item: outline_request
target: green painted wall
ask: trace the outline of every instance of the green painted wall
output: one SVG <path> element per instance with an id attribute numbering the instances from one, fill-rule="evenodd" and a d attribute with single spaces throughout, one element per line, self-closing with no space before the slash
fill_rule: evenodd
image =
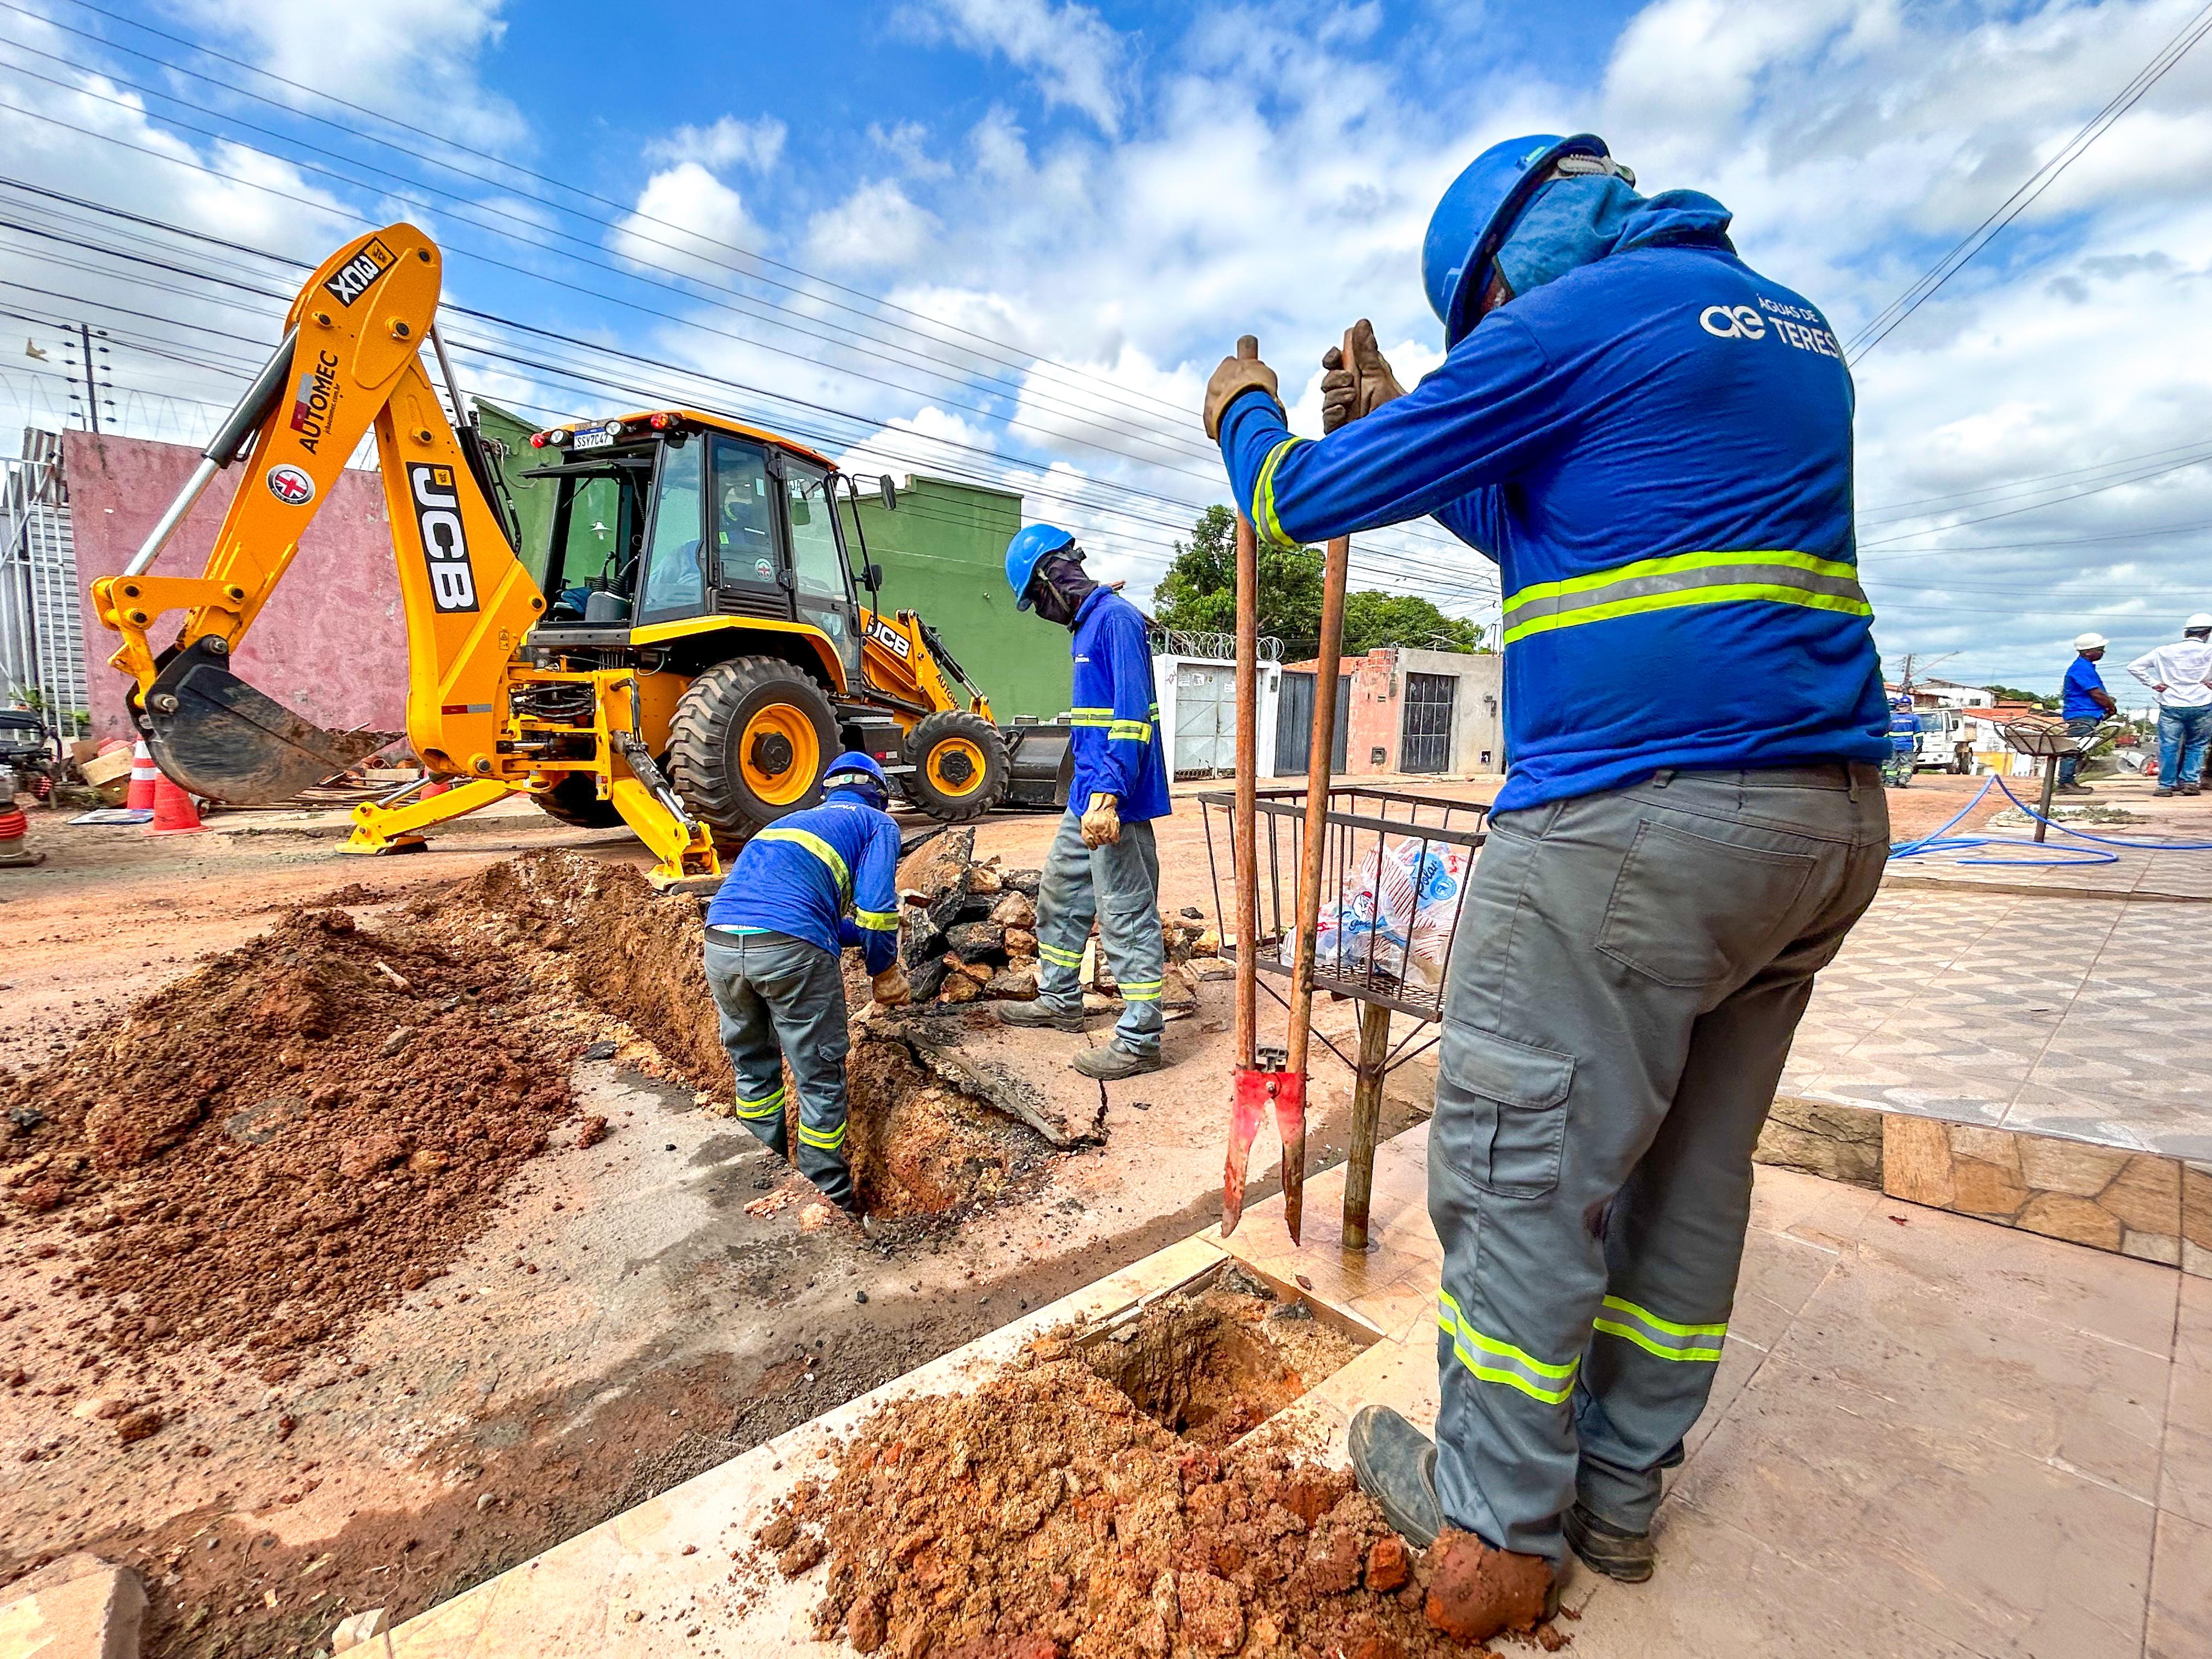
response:
<path id="1" fill-rule="evenodd" d="M 550 453 L 532 449 L 528 440 L 539 428 L 481 398 L 475 399 L 480 432 L 490 447 L 493 462 L 505 481 L 516 508 L 521 532 L 521 559 L 534 580 L 542 584 L 556 492 L 553 480 L 526 480 L 522 474 L 550 462 Z"/>
<path id="2" fill-rule="evenodd" d="M 1068 632 L 1017 610 L 1004 574 L 1005 545 L 1022 524 L 1020 495 L 918 475 L 898 488 L 896 510 L 886 512 L 863 487 L 860 516 L 870 556 L 884 571 L 881 600 L 886 611 L 914 609 L 937 630 L 959 663 L 990 697 L 995 716 L 1004 723 L 1020 714 L 1051 719 L 1069 707 L 1072 668 Z M 858 554 L 848 511 L 847 537 Z"/>

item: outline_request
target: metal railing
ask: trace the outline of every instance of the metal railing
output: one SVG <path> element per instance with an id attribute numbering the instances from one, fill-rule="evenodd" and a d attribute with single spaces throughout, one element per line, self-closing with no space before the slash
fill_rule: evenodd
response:
<path id="1" fill-rule="evenodd" d="M 1468 866 L 1487 836 L 1487 805 L 1405 791 L 1339 787 L 1328 789 L 1319 937 L 1335 939 L 1337 948 L 1316 951 L 1314 990 L 1388 1006 L 1425 1024 L 1440 1020 L 1445 970 L 1462 921 L 1468 867 L 1449 896 L 1431 897 L 1425 891 L 1432 873 L 1446 867 L 1446 849 L 1460 849 Z M 1260 971 L 1289 980 L 1285 943 L 1295 926 L 1295 890 L 1304 842 L 1309 791 L 1301 787 L 1262 791 L 1257 796 L 1260 934 L 1252 943 Z M 1398 855 L 1406 858 L 1413 872 L 1413 905 L 1404 919 L 1403 944 L 1395 945 L 1380 927 L 1364 927 L 1358 945 L 1346 945 L 1350 927 L 1378 919 L 1360 915 L 1355 899 L 1360 876 L 1371 866 L 1380 874 Z M 1246 941 L 1231 939 L 1221 878 L 1235 864 L 1234 795 L 1225 791 L 1199 795 L 1216 915 L 1223 933 L 1223 955 L 1233 958 Z M 1442 945 L 1424 952 L 1436 960 L 1434 982 L 1408 971 L 1416 931 L 1434 938 L 1441 927 Z M 1217 822 L 1223 842 L 1217 854 Z"/>

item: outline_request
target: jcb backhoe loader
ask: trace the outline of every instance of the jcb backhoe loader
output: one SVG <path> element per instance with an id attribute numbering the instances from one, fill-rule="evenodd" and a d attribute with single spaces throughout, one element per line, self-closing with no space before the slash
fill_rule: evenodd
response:
<path id="1" fill-rule="evenodd" d="M 230 656 L 295 555 L 303 530 L 367 428 L 375 431 L 410 645 L 406 736 L 431 776 L 459 786 L 422 799 L 418 782 L 356 808 L 348 851 L 385 852 L 420 845 L 423 830 L 520 792 L 565 822 L 600 827 L 626 821 L 655 854 L 661 882 L 719 873 L 720 855 L 778 817 L 817 799 L 821 771 L 843 746 L 886 759 L 915 803 L 948 820 L 975 817 L 1006 798 L 1048 806 L 1066 799 L 1066 727 L 994 725 L 988 702 L 918 615 L 859 603 L 838 495 L 857 509 L 857 484 L 811 448 L 719 416 L 675 409 L 538 433 L 532 452 L 558 485 L 542 589 L 518 559 L 501 482 L 467 416 L 434 328 L 442 260 L 428 236 L 403 222 L 349 242 L 311 276 L 287 314 L 284 340 L 125 572 L 92 585 L 100 619 L 123 637 L 112 664 L 134 678 L 133 710 L 163 771 L 185 787 L 222 802 L 278 801 L 386 746 L 398 734 L 324 730 L 252 689 L 230 672 Z M 149 574 L 160 550 L 216 472 L 243 458 L 247 465 L 202 576 Z M 460 425 L 448 419 L 418 355 L 432 344 Z M 158 649 L 149 638 L 172 611 L 185 613 L 173 644 Z M 851 513 L 870 599 L 881 589 Z"/>

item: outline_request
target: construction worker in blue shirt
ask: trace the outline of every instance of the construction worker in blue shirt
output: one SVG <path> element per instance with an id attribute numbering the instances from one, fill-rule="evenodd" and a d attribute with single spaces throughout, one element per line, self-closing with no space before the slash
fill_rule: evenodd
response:
<path id="1" fill-rule="evenodd" d="M 787 814 L 746 842 L 709 907 L 705 933 L 705 971 L 719 1011 L 720 1036 L 735 1071 L 736 1114 L 751 1133 L 780 1156 L 788 1156 L 786 1063 L 799 1095 L 797 1166 L 827 1197 L 858 1219 L 862 1212 L 846 1154 L 848 1016 L 841 967 L 842 948 L 860 947 L 878 1004 L 898 1006 L 910 995 L 898 958 L 896 877 L 900 832 L 888 812 L 888 785 L 878 764 L 866 755 L 847 752 L 826 769 L 822 805 Z"/>
<path id="2" fill-rule="evenodd" d="M 1085 574 L 1083 553 L 1068 532 L 1040 523 L 1024 527 L 1009 542 L 1006 570 L 1018 607 L 1068 628 L 1073 635 L 1073 769 L 1066 809 L 1048 856 L 1037 897 L 1040 991 L 1035 1002 L 1000 1004 L 998 1017 L 1010 1024 L 1084 1030 L 1079 969 L 1094 919 L 1124 1006 L 1109 1045 L 1078 1050 L 1073 1065 L 1087 1076 L 1109 1081 L 1156 1071 L 1162 1064 L 1164 941 L 1158 912 L 1158 857 L 1152 821 L 1170 811 L 1146 620 L 1134 605 Z"/>
<path id="3" fill-rule="evenodd" d="M 2068 735 L 2078 740 L 2094 732 L 2104 720 L 2117 713 L 2117 703 L 2106 687 L 2097 665 L 2109 647 L 2106 636 L 2091 631 L 2077 636 L 2073 644 L 2077 654 L 2063 678 L 2061 713 Z M 2078 794 L 2094 793 L 2093 788 L 2078 781 L 2079 753 L 2064 755 L 2059 759 L 2056 793 Z"/>
<path id="4" fill-rule="evenodd" d="M 1889 839 L 1879 767 L 1889 748 L 1884 697 L 1852 537 L 1852 386 L 1833 335 L 1815 307 L 1736 258 L 1722 204 L 1692 191 L 1644 197 L 1595 136 L 1516 139 L 1484 152 L 1448 189 L 1424 244 L 1424 284 L 1445 330 L 1445 362 L 1410 391 L 1400 387 L 1364 322 L 1323 359 L 1324 437 L 1294 437 L 1266 365 L 1229 357 L 1209 382 L 1204 410 L 1242 506 L 1262 535 L 1291 546 L 1430 514 L 1501 568 L 1510 775 L 1495 804 L 1449 964 L 1429 1164 L 1430 1210 L 1445 1253 L 1439 1302 L 1441 1409 L 1435 1444 L 1395 1413 L 1363 1412 L 1351 1448 L 1362 1481 L 1415 1542 L 1440 1534 L 1437 1571 L 1451 1585 L 1529 1577 L 1491 1550 L 1536 1558 L 1555 1591 L 1570 1551 L 1616 1578 L 1648 1577 L 1662 1479 L 1705 1404 L 1724 1341 L 1749 1212 L 1753 1151 L 1813 981 L 1876 891 Z M 1452 1591 L 1430 1603 L 1455 1635 L 1496 1612 Z"/>

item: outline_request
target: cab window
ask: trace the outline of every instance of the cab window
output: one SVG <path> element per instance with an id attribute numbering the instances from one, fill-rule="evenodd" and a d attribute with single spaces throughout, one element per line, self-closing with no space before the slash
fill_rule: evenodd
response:
<path id="1" fill-rule="evenodd" d="M 706 582 L 701 538 L 702 487 L 702 447 L 696 442 L 667 442 L 662 447 L 644 584 L 635 613 L 641 621 L 668 620 L 700 615 L 706 608 Z"/>
<path id="2" fill-rule="evenodd" d="M 764 452 L 759 446 L 719 435 L 714 441 L 714 543 L 723 585 L 776 582 L 777 563 L 770 482 Z"/>

